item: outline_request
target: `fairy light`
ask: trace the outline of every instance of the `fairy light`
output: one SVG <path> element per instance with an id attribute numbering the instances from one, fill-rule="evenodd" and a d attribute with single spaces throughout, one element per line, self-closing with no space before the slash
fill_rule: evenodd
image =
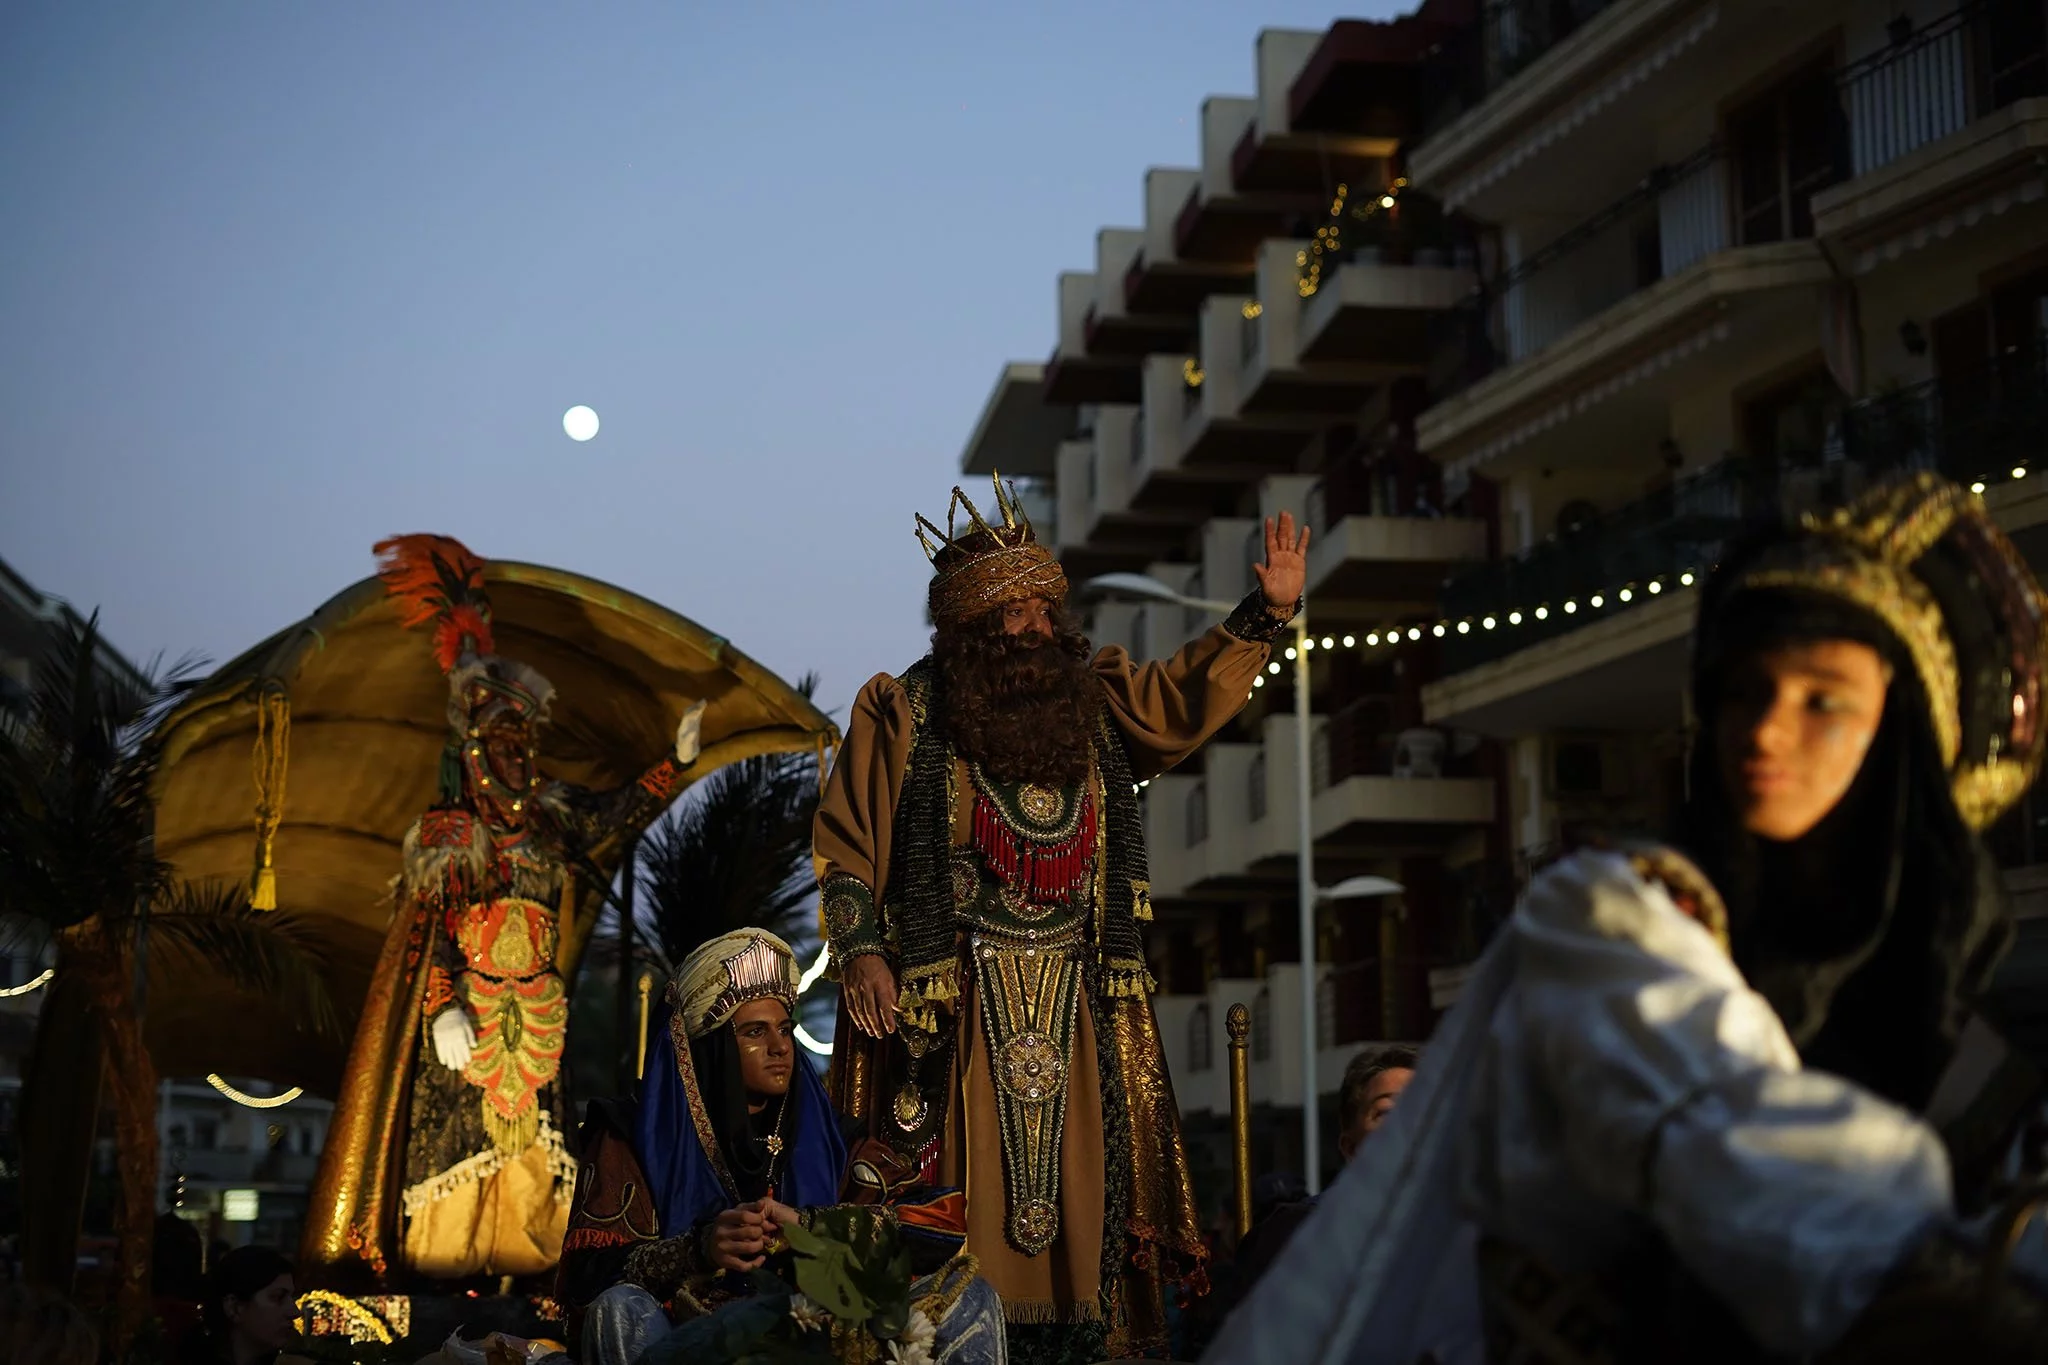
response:
<path id="1" fill-rule="evenodd" d="M 1432 627 L 1432 634 L 1437 638 L 1442 638 L 1446 633 L 1446 629 L 1444 623 L 1440 622 Z"/>
<path id="2" fill-rule="evenodd" d="M 1975 482 L 1970 485 L 1970 491 L 1974 494 L 1981 496 L 1986 490 L 1986 485 L 1981 482 Z"/>
<path id="3" fill-rule="evenodd" d="M 1523 618 L 1522 614 L 1519 610 L 1509 611 L 1507 621 L 1510 626 L 1519 626 L 1522 622 Z"/>
<path id="4" fill-rule="evenodd" d="M 1575 614 L 1578 610 L 1576 600 L 1567 600 L 1562 607 L 1567 614 Z"/>
<path id="5" fill-rule="evenodd" d="M 1490 631 L 1496 628 L 1497 622 L 1495 616 L 1488 615 L 1483 618 L 1481 623 L 1483 629 Z"/>
<path id="6" fill-rule="evenodd" d="M 1380 641 L 1380 637 L 1377 632 L 1373 632 L 1366 635 L 1365 642 L 1368 647 L 1377 647 Z"/>
<path id="7" fill-rule="evenodd" d="M 1246 302 L 1241 309 L 1242 318 L 1249 321 L 1259 318 L 1263 312 L 1263 307 L 1260 301 L 1254 299 Z"/>
<path id="8" fill-rule="evenodd" d="M 1184 383 L 1188 388 L 1196 389 L 1201 387 L 1205 379 L 1205 374 L 1195 357 L 1184 358 L 1182 372 Z"/>
<path id="9" fill-rule="evenodd" d="M 1631 601 L 1633 597 L 1633 590 L 1625 586 L 1617 592 L 1617 600 L 1623 603 L 1627 603 Z"/>
<path id="10" fill-rule="evenodd" d="M 1348 634 L 1341 638 L 1343 646 L 1348 649 L 1354 647 L 1356 643 L 1356 638 L 1352 635 Z"/>
<path id="11" fill-rule="evenodd" d="M 2011 472 L 2012 479 L 2019 480 L 2025 478 L 2028 470 L 2023 466 L 2015 466 Z"/>
<path id="12" fill-rule="evenodd" d="M 1291 661 L 1297 658 L 1297 651 L 1295 647 L 1289 646 L 1285 651 L 1284 657 Z"/>
<path id="13" fill-rule="evenodd" d="M 1421 637 L 1421 631 L 1419 627 L 1411 627 L 1408 629 L 1407 636 L 1411 642 L 1418 641 Z"/>
<path id="14" fill-rule="evenodd" d="M 1267 672 L 1273 675 L 1278 675 L 1281 671 L 1281 665 L 1277 662 L 1269 662 L 1267 668 Z"/>
<path id="15" fill-rule="evenodd" d="M 1660 594 L 1663 589 L 1662 581 L 1653 579 L 1647 585 L 1647 590 L 1650 594 L 1655 595 Z"/>
<path id="16" fill-rule="evenodd" d="M 1405 178 L 1398 178 L 1377 197 L 1368 197 L 1358 204 L 1349 204 L 1349 184 L 1340 184 L 1331 202 L 1326 223 L 1318 228 L 1309 244 L 1296 253 L 1296 264 L 1302 273 L 1296 285 L 1301 298 L 1312 297 L 1320 288 L 1325 257 L 1342 252 L 1347 225 L 1367 223 L 1381 214 L 1395 210 L 1400 196 L 1409 184 Z"/>
<path id="17" fill-rule="evenodd" d="M 1689 587 L 1693 585 L 1695 581 L 1695 576 L 1692 571 L 1688 570 L 1680 575 L 1680 585 Z"/>
<path id="18" fill-rule="evenodd" d="M 1312 637 L 1305 637 L 1302 642 L 1301 648 L 1305 650 L 1312 651 L 1317 647 L 1317 641 Z"/>
<path id="19" fill-rule="evenodd" d="M 1533 613 L 1535 619 L 1539 621 L 1547 620 L 1549 613 L 1549 609 L 1545 606 L 1538 606 Z"/>

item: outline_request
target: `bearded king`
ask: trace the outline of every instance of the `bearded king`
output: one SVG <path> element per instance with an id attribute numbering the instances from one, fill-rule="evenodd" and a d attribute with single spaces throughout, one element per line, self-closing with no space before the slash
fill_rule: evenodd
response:
<path id="1" fill-rule="evenodd" d="M 1182 761 L 1241 710 L 1276 638 L 1300 607 L 1308 535 L 1286 515 L 1265 525 L 1265 562 L 1252 566 L 1260 586 L 1224 621 L 1163 662 L 1137 664 L 1119 647 L 1095 652 L 1067 614 L 1064 572 L 998 478 L 997 517 L 985 519 L 956 488 L 943 532 L 920 516 L 917 531 L 931 564 L 932 652 L 900 676 L 878 675 L 859 693 L 815 823 L 822 914 L 843 997 L 830 1085 L 836 1107 L 867 1137 L 853 1155 L 856 1180 L 923 1182 L 965 1190 L 969 1251 L 1001 1298 L 1017 1356 L 1095 1359 L 1161 1350 L 1167 1291 L 1202 1285 L 1204 1250 L 1153 1012 L 1142 932 L 1151 912 L 1138 783 Z"/>
<path id="2" fill-rule="evenodd" d="M 406 831 L 391 923 L 357 1032 L 310 1207 L 302 1263 L 334 1273 L 349 1266 L 434 1280 L 539 1274 L 557 1264 L 569 1216 L 577 1166 L 565 1148 L 561 1080 L 569 1000 L 557 960 L 564 906 L 573 903 L 579 878 L 599 877 L 589 854 L 621 829 L 641 829 L 686 785 L 700 746 L 702 702 L 690 707 L 679 724 L 674 751 L 635 781 L 602 793 L 549 779 L 536 760 L 555 689 L 536 669 L 495 654 L 484 561 L 446 537 L 414 535 L 379 543 L 380 573 L 407 626 L 432 625 L 436 660 L 449 681 L 439 800 Z"/>

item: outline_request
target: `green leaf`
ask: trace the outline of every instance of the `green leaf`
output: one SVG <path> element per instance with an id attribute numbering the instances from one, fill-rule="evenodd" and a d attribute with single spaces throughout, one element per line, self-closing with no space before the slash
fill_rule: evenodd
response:
<path id="1" fill-rule="evenodd" d="M 800 1224 L 793 1224 L 782 1229 L 782 1235 L 792 1250 L 803 1256 L 821 1256 L 826 1254 L 828 1245 L 826 1240 Z"/>
<path id="2" fill-rule="evenodd" d="M 799 1255 L 795 1265 L 795 1273 L 799 1289 L 835 1317 L 851 1323 L 865 1322 L 872 1314 L 876 1306 L 860 1291 L 850 1272 L 850 1253 L 842 1243 L 822 1243 L 823 1253 L 818 1255 Z"/>

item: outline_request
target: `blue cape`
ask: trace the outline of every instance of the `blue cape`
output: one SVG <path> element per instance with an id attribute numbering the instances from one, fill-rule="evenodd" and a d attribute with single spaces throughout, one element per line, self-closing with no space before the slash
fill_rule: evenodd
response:
<path id="1" fill-rule="evenodd" d="M 664 1005 L 650 1022 L 648 1068 L 643 1084 L 634 1145 L 660 1216 L 662 1237 L 679 1236 L 701 1221 L 736 1205 L 737 1197 L 721 1181 L 700 1139 L 683 1073 L 690 1069 L 690 1090 L 695 1088 L 693 1064 L 686 1046 L 679 1057 L 670 1037 L 670 1008 Z M 787 1101 L 792 1106 L 783 1129 L 787 1149 L 773 1192 L 778 1201 L 798 1209 L 836 1203 L 848 1154 L 822 1081 L 799 1046 Z"/>

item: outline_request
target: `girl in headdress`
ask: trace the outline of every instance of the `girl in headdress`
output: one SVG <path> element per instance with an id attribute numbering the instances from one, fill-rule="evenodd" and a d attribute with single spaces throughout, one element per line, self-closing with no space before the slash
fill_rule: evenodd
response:
<path id="1" fill-rule="evenodd" d="M 1725 1361 L 2048 1358 L 2048 1240 L 2007 1233 L 2041 1193 L 2015 1144 L 2040 1101 L 2040 1075 L 1976 1012 L 2013 925 L 1979 834 L 2022 797 L 2041 765 L 2048 627 L 2035 578 L 1971 493 L 1921 474 L 1734 548 L 1704 589 L 1695 645 L 1696 736 L 1682 854 L 1661 846 L 1587 850 L 1539 875 L 1478 966 L 1391 1119 L 1337 1184 L 1209 1354 L 1219 1361 L 1526 1362 Z"/>
<path id="2" fill-rule="evenodd" d="M 794 1016 L 800 975 L 789 945 L 766 931 L 747 928 L 702 945 L 680 964 L 652 1026 L 648 1064 L 639 1102 L 593 1103 L 581 1136 L 581 1171 L 558 1281 L 586 1362 L 626 1365 L 679 1322 L 712 1311 L 748 1293 L 746 1274 L 762 1266 L 777 1244 L 779 1231 L 837 1203 L 848 1153 L 821 1081 L 796 1046 Z M 941 1342 L 978 1324 L 999 1353 L 1003 1337 L 993 1295 L 976 1280 L 937 1322 Z M 942 1198 L 913 1217 L 939 1263 L 954 1262 L 948 1281 L 972 1279 L 971 1267 L 955 1261 L 964 1229 L 950 1226 Z M 963 1360 L 993 1359 L 970 1351 Z"/>

